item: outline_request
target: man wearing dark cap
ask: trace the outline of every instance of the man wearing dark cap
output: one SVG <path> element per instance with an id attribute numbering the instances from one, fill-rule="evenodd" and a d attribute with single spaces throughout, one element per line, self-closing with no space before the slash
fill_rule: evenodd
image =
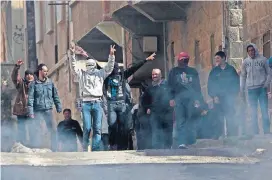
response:
<path id="1" fill-rule="evenodd" d="M 195 68 L 189 67 L 188 65 L 190 57 L 187 52 L 181 52 L 178 57 L 178 66 L 173 68 L 170 72 L 168 77 L 168 81 L 171 91 L 171 95 L 170 106 L 175 108 L 175 119 L 173 133 L 173 148 L 187 148 L 187 145 L 195 144 L 196 138 L 196 122 L 197 116 L 193 115 L 196 109 L 204 105 L 203 97 L 202 96 L 199 77 L 198 73 Z"/>
<path id="2" fill-rule="evenodd" d="M 208 92 L 209 96 L 213 99 L 213 102 L 219 106 L 220 116 L 221 126 L 220 130 L 223 132 L 224 126 L 224 117 L 226 118 L 227 132 L 227 136 L 238 136 L 238 127 L 237 120 L 235 117 L 235 102 L 238 96 L 240 88 L 240 83 L 239 76 L 236 71 L 234 67 L 226 62 L 226 54 L 222 51 L 218 51 L 215 55 L 215 62 L 217 65 L 211 71 L 209 75 L 208 82 Z"/>
<path id="3" fill-rule="evenodd" d="M 25 145 L 26 145 L 26 127 L 28 120 L 29 122 L 27 107 L 27 102 L 29 85 L 34 79 L 34 74 L 32 71 L 28 70 L 25 71 L 25 75 L 24 78 L 20 78 L 19 71 L 20 67 L 23 63 L 23 61 L 22 60 L 18 60 L 15 66 L 11 75 L 12 80 L 18 92 L 16 98 L 15 103 L 13 107 L 13 115 L 17 116 L 18 123 L 17 142 L 19 142 Z M 29 128 L 29 135 L 30 141 L 31 143 L 31 138 L 36 135 L 32 133 L 31 128 Z"/>

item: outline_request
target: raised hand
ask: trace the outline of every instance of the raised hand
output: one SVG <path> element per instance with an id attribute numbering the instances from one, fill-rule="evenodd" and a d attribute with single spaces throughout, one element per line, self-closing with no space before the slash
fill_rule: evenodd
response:
<path id="1" fill-rule="evenodd" d="M 19 66 L 23 64 L 24 63 L 22 59 L 19 59 L 16 64 Z"/>
<path id="2" fill-rule="evenodd" d="M 88 57 L 88 55 L 86 51 L 82 48 L 79 46 L 75 46 L 75 51 L 79 54 L 84 55 L 82 56 Z"/>
<path id="3" fill-rule="evenodd" d="M 114 55 L 115 51 L 116 51 L 115 46 L 116 45 L 111 45 L 110 48 L 110 55 Z"/>
<path id="4" fill-rule="evenodd" d="M 154 60 L 156 58 L 154 56 L 156 55 L 155 52 L 153 54 L 146 58 L 146 60 Z"/>

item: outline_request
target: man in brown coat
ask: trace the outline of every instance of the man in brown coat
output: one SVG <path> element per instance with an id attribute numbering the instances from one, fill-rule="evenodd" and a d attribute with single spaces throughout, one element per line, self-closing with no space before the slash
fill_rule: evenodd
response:
<path id="1" fill-rule="evenodd" d="M 34 79 L 34 73 L 29 70 L 27 70 L 26 69 L 24 78 L 20 78 L 19 71 L 20 67 L 23 63 L 23 61 L 22 60 L 18 60 L 15 66 L 11 75 L 12 80 L 18 92 L 17 95 L 14 106 L 13 107 L 13 115 L 17 116 L 18 123 L 17 134 L 17 142 L 24 144 L 22 145 L 26 145 L 26 123 L 31 120 L 28 117 L 27 103 L 28 95 L 28 89 L 29 85 Z M 30 133 L 29 136 L 31 139 L 31 136 L 35 136 L 35 134 L 31 135 L 31 129 L 33 128 L 29 128 Z"/>

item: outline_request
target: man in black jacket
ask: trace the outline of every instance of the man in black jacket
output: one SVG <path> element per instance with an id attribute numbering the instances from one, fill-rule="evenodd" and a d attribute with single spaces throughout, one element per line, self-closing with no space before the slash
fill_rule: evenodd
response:
<path id="1" fill-rule="evenodd" d="M 65 109 L 64 108 L 63 113 L 65 119 L 58 124 L 57 129 L 57 130 L 58 150 L 61 152 L 78 152 L 77 139 L 78 138 L 82 146 L 83 134 L 83 132 L 78 121 L 72 119 L 71 114 L 71 110 L 69 109 Z"/>
<path id="2" fill-rule="evenodd" d="M 118 126 L 118 132 L 119 130 L 123 131 L 122 136 L 124 136 L 127 141 L 128 139 L 128 134 L 127 136 L 129 130 L 126 127 L 127 124 L 131 124 L 128 122 L 126 122 L 126 111 L 127 113 L 126 107 L 127 109 L 126 102 L 126 82 L 129 77 L 133 74 L 148 61 L 154 59 L 155 53 L 154 53 L 145 60 L 139 62 L 131 67 L 125 70 L 124 71 L 119 68 L 118 63 L 115 63 L 114 68 L 112 72 L 107 78 L 104 83 L 105 88 L 106 92 L 106 96 L 108 103 L 108 117 L 109 129 L 110 143 L 111 149 L 117 149 L 113 146 L 117 146 L 118 151 L 119 150 L 125 150 L 128 148 L 119 141 L 123 141 L 123 137 L 120 137 L 116 136 L 117 119 L 118 121 L 119 119 Z M 130 119 L 132 118 L 127 118 Z"/>
<path id="3" fill-rule="evenodd" d="M 222 129 L 225 127 L 223 122 L 225 116 L 226 119 L 227 131 L 227 136 L 238 136 L 238 127 L 237 120 L 235 117 L 235 102 L 237 97 L 239 93 L 240 83 L 239 76 L 237 72 L 233 66 L 229 65 L 226 61 L 226 56 L 224 52 L 220 51 L 215 54 L 215 59 L 217 66 L 212 69 L 209 75 L 208 82 L 208 92 L 209 96 L 214 100 L 214 104 L 218 104 L 222 123 Z"/>
<path id="4" fill-rule="evenodd" d="M 174 125 L 173 134 L 173 147 L 177 149 L 177 147 L 182 149 L 188 147 L 185 145 L 190 145 L 196 143 L 196 129 L 197 121 L 196 121 L 204 110 L 203 106 L 205 106 L 205 104 L 202 96 L 200 82 L 198 73 L 195 68 L 189 67 L 188 65 L 190 57 L 186 52 L 181 52 L 178 57 L 178 67 L 175 67 L 170 71 L 168 79 L 168 83 L 171 90 L 171 95 L 170 106 L 175 107 L 174 111 L 175 111 Z"/>
<path id="5" fill-rule="evenodd" d="M 146 91 L 143 96 L 143 105 L 147 108 L 146 114 L 150 114 L 150 118 L 152 133 L 152 149 L 170 149 L 172 144 L 172 137 L 173 119 L 173 115 L 172 108 L 169 104 L 170 98 L 169 88 L 167 83 L 162 77 L 160 69 L 153 69 L 152 74 L 152 85 L 148 87 Z"/>

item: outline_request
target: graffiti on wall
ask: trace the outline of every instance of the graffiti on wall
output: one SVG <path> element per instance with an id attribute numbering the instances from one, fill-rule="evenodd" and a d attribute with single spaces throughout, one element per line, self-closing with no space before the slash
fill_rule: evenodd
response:
<path id="1" fill-rule="evenodd" d="M 23 25 L 16 25 L 15 28 L 13 35 L 13 41 L 18 44 L 23 44 L 24 39 L 24 35 L 23 31 L 24 27 Z"/>

